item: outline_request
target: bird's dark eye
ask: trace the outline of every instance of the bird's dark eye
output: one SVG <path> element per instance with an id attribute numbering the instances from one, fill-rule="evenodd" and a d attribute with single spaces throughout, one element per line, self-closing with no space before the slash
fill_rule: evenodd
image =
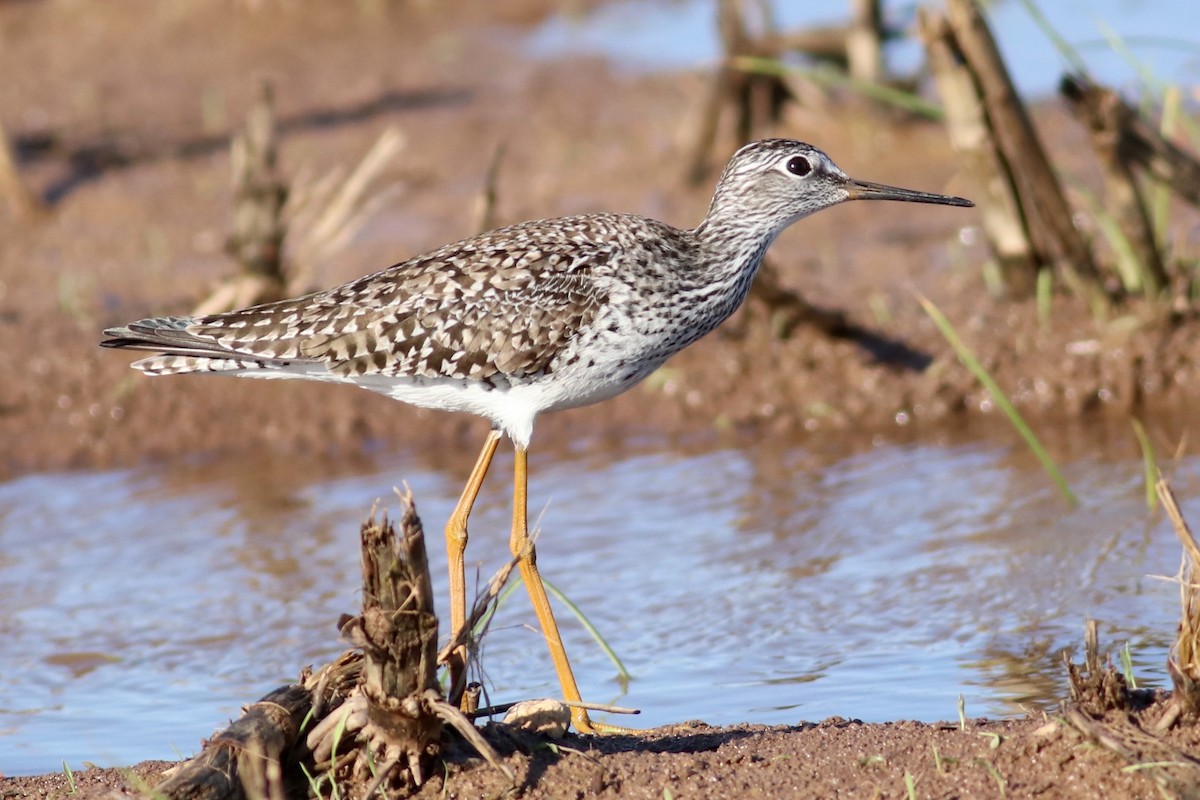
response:
<path id="1" fill-rule="evenodd" d="M 787 162 L 786 167 L 789 173 L 799 176 L 804 176 L 808 174 L 812 171 L 812 166 L 810 162 L 806 157 L 800 156 L 795 156 Z"/>

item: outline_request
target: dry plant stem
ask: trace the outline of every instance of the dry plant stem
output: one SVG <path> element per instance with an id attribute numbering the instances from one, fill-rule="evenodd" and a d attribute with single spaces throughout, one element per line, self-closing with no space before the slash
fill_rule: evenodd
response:
<path id="1" fill-rule="evenodd" d="M 413 784 L 420 785 L 424 776 L 423 760 L 438 750 L 442 724 L 419 699 L 436 687 L 437 622 L 422 529 L 410 492 L 401 493 L 403 508 L 399 538 L 386 518 L 379 522 L 372 518 L 362 526 L 363 612 L 342 625 L 342 635 L 363 651 L 364 660 L 361 690 L 367 702 L 367 724 L 360 736 L 365 742 L 355 765 L 355 774 L 368 775 L 371 758 L 378 764 L 398 760 L 407 765 Z"/>
<path id="2" fill-rule="evenodd" d="M 1168 796 L 1191 798 L 1200 797 L 1200 763 L 1185 752 L 1147 733 L 1127 718 L 1112 722 L 1101 721 L 1093 718 L 1076 707 L 1068 707 L 1065 713 L 1066 721 L 1087 738 L 1118 755 L 1131 765 L 1139 767 L 1137 771 L 1155 781 Z"/>
<path id="3" fill-rule="evenodd" d="M 1180 573 L 1181 603 L 1181 618 L 1177 637 L 1168 657 L 1168 671 L 1172 678 L 1173 688 L 1172 700 L 1184 714 L 1194 719 L 1200 712 L 1200 599 L 1195 581 L 1200 570 L 1200 548 L 1181 512 L 1169 484 L 1161 478 L 1155 488 L 1184 548 L 1184 555 Z"/>
<path id="4" fill-rule="evenodd" d="M 880 82 L 884 75 L 884 66 L 882 50 L 883 32 L 881 4 L 880 0 L 852 0 L 852 20 L 845 39 L 850 75 L 856 80 L 872 83 Z"/>
<path id="5" fill-rule="evenodd" d="M 330 259 L 347 246 L 369 217 L 377 211 L 390 197 L 393 187 L 372 191 L 378 179 L 406 145 L 406 139 L 399 129 L 390 126 L 383 132 L 349 175 L 343 178 L 338 170 L 331 171 L 318 181 L 297 180 L 290 190 L 286 207 L 286 225 L 289 233 L 285 247 L 285 258 L 289 295 L 300 294 L 308 290 L 319 265 Z"/>
<path id="6" fill-rule="evenodd" d="M 1138 115 L 1122 102 L 1117 94 L 1110 89 L 1093 85 L 1082 79 L 1068 78 L 1063 81 L 1060 91 L 1074 114 L 1083 121 L 1089 132 L 1091 142 L 1100 162 L 1104 176 L 1106 204 L 1132 247 L 1147 281 L 1146 292 L 1152 297 L 1167 287 L 1168 280 L 1154 235 L 1148 212 L 1134 173 L 1136 162 L 1131 152 L 1134 140 L 1129 132 Z"/>
<path id="7" fill-rule="evenodd" d="M 1129 690 L 1124 676 L 1112 667 L 1103 664 L 1100 656 L 1098 640 L 1098 626 L 1096 620 L 1088 619 L 1085 626 L 1085 665 L 1086 675 L 1073 663 L 1064 651 L 1063 656 L 1068 675 L 1071 702 L 1088 714 L 1099 717 L 1111 710 L 1127 710 L 1130 705 Z"/>
<path id="8" fill-rule="evenodd" d="M 974 0 L 948 0 L 948 20 L 958 47 L 980 91 L 991 131 L 999 151 L 1008 165 L 1027 229 L 1042 264 L 1063 264 L 1098 293 L 1101 289 L 1101 278 L 1088 245 L 1074 225 L 1070 208 L 1044 148 L 1014 87 L 987 24 Z"/>
<path id="9" fill-rule="evenodd" d="M 979 203 L 983 229 L 999 265 L 1007 292 L 1015 297 L 1029 296 L 1034 292 L 1039 264 L 1023 218 L 1010 170 L 992 137 L 977 85 L 961 55 L 948 21 L 944 15 L 918 7 L 918 31 L 924 46 L 927 61 L 945 112 L 945 123 L 950 141 L 972 182 L 982 190 L 985 199 Z"/>
<path id="10" fill-rule="evenodd" d="M 741 57 L 777 58 L 781 51 L 770 20 L 770 7 L 761 0 L 720 0 L 717 9 L 717 25 L 722 44 L 722 62 L 715 72 L 704 107 L 686 178 L 692 184 L 702 182 L 709 173 L 708 158 L 715 144 L 723 110 L 728 105 L 733 107 L 735 114 L 735 139 L 739 145 L 754 138 L 755 132 L 763 129 L 777 119 L 782 103 L 792 95 L 779 76 L 756 75 L 737 69 L 732 65 Z M 749 16 L 755 12 L 765 20 L 765 31 L 756 36 L 750 32 Z"/>
<path id="11" fill-rule="evenodd" d="M 424 699 L 429 709 L 440 717 L 442 721 L 454 728 L 488 763 L 503 774 L 515 785 L 516 779 L 510 769 L 500 760 L 499 756 L 481 735 L 472 722 L 455 707 L 440 699 L 434 691 L 426 692 Z"/>
<path id="12" fill-rule="evenodd" d="M 506 153 L 506 144 L 500 143 L 494 151 L 485 178 L 484 184 L 475 202 L 475 212 L 472 230 L 476 232 L 484 232 L 496 228 L 496 207 L 498 196 L 497 186 L 500 167 Z"/>
<path id="13" fill-rule="evenodd" d="M 288 190 L 277 166 L 277 134 L 271 86 L 263 82 L 258 101 L 248 116 L 245 129 L 234 138 L 231 149 L 235 191 L 233 230 L 225 248 L 238 262 L 241 272 L 194 310 L 195 315 L 218 313 L 247 303 L 251 305 L 281 299 L 285 296 L 287 283 L 283 273 L 282 252 L 285 230 L 282 213 Z"/>
<path id="14" fill-rule="evenodd" d="M 1089 127 L 1111 132 L 1116 139 L 1115 146 L 1127 163 L 1143 170 L 1152 178 L 1170 187 L 1176 195 L 1193 206 L 1200 207 L 1200 160 L 1165 138 L 1132 107 L 1110 89 L 1090 84 L 1079 78 L 1065 79 L 1062 92 L 1073 105 L 1073 109 Z"/>

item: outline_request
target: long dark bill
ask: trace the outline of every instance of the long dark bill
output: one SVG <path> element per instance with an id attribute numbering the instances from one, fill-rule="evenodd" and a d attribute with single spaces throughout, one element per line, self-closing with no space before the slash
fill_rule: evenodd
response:
<path id="1" fill-rule="evenodd" d="M 964 207 L 972 207 L 975 203 L 965 198 L 918 191 L 876 183 L 849 179 L 844 186 L 851 200 L 886 200 L 936 204 Z"/>

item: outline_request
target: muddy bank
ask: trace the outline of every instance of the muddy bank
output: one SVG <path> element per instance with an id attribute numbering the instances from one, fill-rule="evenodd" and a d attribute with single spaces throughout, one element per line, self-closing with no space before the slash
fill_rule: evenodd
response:
<path id="1" fill-rule="evenodd" d="M 73 13 L 67 4 L 46 1 L 0 7 L 0 70 L 19 77 L 0 86 L 0 99 L 30 187 L 52 201 L 49 217 L 31 223 L 0 215 L 0 354 L 10 378 L 0 387 L 0 473 L 127 463 L 192 453 L 261 450 L 315 454 L 394 445 L 478 441 L 483 424 L 328 386 L 264 385 L 196 378 L 148 381 L 129 373 L 127 357 L 95 348 L 100 328 L 152 313 L 187 312 L 233 267 L 222 249 L 232 209 L 225 138 L 249 106 L 260 77 L 273 80 L 284 131 L 283 165 L 291 173 L 351 165 L 387 126 L 398 126 L 409 143 L 385 178 L 397 195 L 345 252 L 317 270 L 314 285 L 332 285 L 470 233 L 473 206 L 496 145 L 507 146 L 498 181 L 497 222 L 603 209 L 636 211 L 686 226 L 702 217 L 711 187 L 687 188 L 680 178 L 705 82 L 696 74 L 628 76 L 599 61 L 533 62 L 517 58 L 528 25 L 550 9 L 532 1 L 501 13 L 486 4 L 456 3 L 449 12 L 383 6 L 345 15 L 320 6 L 225 13 L 192 3 L 148 14 Z M 631 393 L 602 406 L 542 419 L 538 439 L 542 445 L 578 430 L 724 431 L 894 430 L 897 425 L 935 425 L 990 409 L 988 398 L 959 365 L 912 297 L 913 287 L 931 296 L 1025 412 L 1059 418 L 1186 408 L 1198 361 L 1190 324 L 1143 318 L 1135 306 L 1121 325 L 1100 322 L 1072 299 L 1060 298 L 1047 322 L 1030 306 L 993 301 L 982 284 L 974 212 L 957 209 L 848 206 L 819 214 L 786 233 L 771 253 L 780 282 L 821 308 L 844 313 L 857 333 L 838 339 L 803 324 L 783 339 L 769 309 L 757 302 Z M 794 109 L 779 133 L 822 143 L 847 170 L 867 178 L 968 195 L 939 127 L 859 108 Z M 1081 131 L 1052 108 L 1041 119 L 1065 165 L 1092 181 Z M 229 26 L 232 35 L 213 40 L 212 26 Z M 36 76 L 22 65 L 47 64 Z M 73 88 L 47 94 L 45 84 Z"/>
<path id="2" fill-rule="evenodd" d="M 645 736 L 585 738 L 568 734 L 555 751 L 543 744 L 489 735 L 523 787 L 520 797 L 545 800 L 587 797 L 636 798 L 754 798 L 909 797 L 908 782 L 921 798 L 996 797 L 1023 798 L 1097 797 L 1153 800 L 1161 796 L 1153 770 L 1123 770 L 1124 760 L 1084 740 L 1078 733 L 1040 717 L 1005 721 L 971 720 L 961 729 L 958 722 L 868 724 L 840 718 L 788 726 L 738 726 L 718 729 L 696 722 L 648 732 Z M 416 798 L 472 798 L 505 796 L 506 778 L 478 758 L 451 753 L 444 772 L 432 776 Z M 73 774 L 77 798 L 104 798 L 159 779 L 169 764 L 148 761 L 129 770 L 91 769 Z M 72 790 L 65 774 L 8 779 L 0 785 L 9 797 L 61 797 Z M 1169 734 L 1169 745 L 1193 752 L 1199 743 L 1194 728 Z"/>

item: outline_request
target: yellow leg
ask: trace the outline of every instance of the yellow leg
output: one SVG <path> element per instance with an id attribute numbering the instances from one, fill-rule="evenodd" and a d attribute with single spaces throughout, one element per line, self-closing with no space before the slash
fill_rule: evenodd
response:
<path id="1" fill-rule="evenodd" d="M 513 521 L 510 543 L 511 554 L 517 559 L 522 578 L 536 613 L 559 678 L 564 699 L 576 702 L 581 700 L 577 685 L 563 645 L 550 603 L 537 568 L 535 547 L 528 534 L 527 513 L 527 450 L 517 446 L 515 454 Z M 575 707 L 571 709 L 573 723 L 577 731 L 591 734 L 595 729 L 585 709 Z"/>
<path id="2" fill-rule="evenodd" d="M 492 430 L 487 438 L 460 498 L 446 525 L 445 534 L 449 565 L 451 637 L 456 637 L 466 622 L 465 552 L 468 539 L 468 519 L 492 460 L 501 436 L 500 432 Z M 451 688 L 449 696 L 451 702 L 456 703 L 465 685 L 466 647 L 462 645 L 452 653 L 447 663 Z"/>

